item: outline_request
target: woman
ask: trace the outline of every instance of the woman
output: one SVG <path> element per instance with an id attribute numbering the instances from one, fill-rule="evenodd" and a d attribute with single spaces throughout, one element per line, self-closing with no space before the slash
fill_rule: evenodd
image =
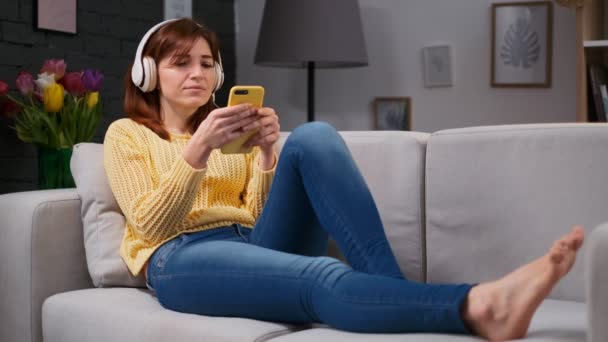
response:
<path id="1" fill-rule="evenodd" d="M 495 341 L 525 336 L 534 312 L 553 287 L 571 268 L 584 238 L 584 229 L 577 227 L 556 242 L 546 255 L 496 281 L 477 285 L 461 284 L 426 284 L 409 281 L 404 278 L 390 249 L 374 202 L 343 141 L 331 126 L 321 123 L 306 124 L 294 130 L 286 142 L 278 160 L 273 147 L 279 137 L 278 117 L 272 108 L 255 109 L 245 104 L 227 108 L 215 108 L 212 94 L 220 87 L 222 75 L 217 41 L 212 33 L 188 18 L 161 23 L 152 28 L 142 40 L 126 86 L 125 108 L 130 118 L 115 121 L 107 131 L 105 142 L 105 166 L 112 189 L 127 221 L 126 232 L 121 247 L 121 255 L 134 275 L 145 272 L 148 284 L 164 307 L 183 312 L 220 316 L 236 316 L 295 323 L 322 322 L 340 329 L 362 332 L 438 332 L 475 334 Z M 254 129 L 260 130 L 247 143 L 255 148 L 247 155 L 223 155 L 218 147 Z M 324 256 L 328 234 L 336 240 L 351 266 Z"/>

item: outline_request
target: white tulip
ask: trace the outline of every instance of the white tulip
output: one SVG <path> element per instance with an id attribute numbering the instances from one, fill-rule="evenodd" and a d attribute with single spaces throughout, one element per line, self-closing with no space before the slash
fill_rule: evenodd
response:
<path id="1" fill-rule="evenodd" d="M 43 94 L 45 90 L 45 89 L 49 87 L 51 85 L 56 83 L 55 80 L 54 75 L 46 72 L 45 72 L 41 74 L 38 74 L 38 79 L 34 81 Z"/>

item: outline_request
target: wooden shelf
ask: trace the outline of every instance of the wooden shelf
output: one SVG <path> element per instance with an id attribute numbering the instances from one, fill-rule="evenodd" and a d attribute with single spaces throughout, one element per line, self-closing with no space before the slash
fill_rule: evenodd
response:
<path id="1" fill-rule="evenodd" d="M 577 35 L 576 50 L 577 61 L 576 70 L 576 95 L 577 121 L 582 122 L 586 122 L 590 120 L 588 109 L 589 98 L 588 94 L 591 89 L 587 89 L 588 83 L 587 75 L 588 73 L 588 65 L 593 64 L 603 66 L 608 66 L 608 35 L 606 34 L 608 29 L 608 20 L 605 16 L 605 8 L 608 8 L 608 0 L 581 0 L 574 3 L 568 1 L 556 0 L 556 2 L 567 7 L 575 9 L 576 13 L 576 37 Z"/>
<path id="2" fill-rule="evenodd" d="M 586 40 L 583 42 L 583 46 L 586 48 L 608 48 L 608 40 Z"/>

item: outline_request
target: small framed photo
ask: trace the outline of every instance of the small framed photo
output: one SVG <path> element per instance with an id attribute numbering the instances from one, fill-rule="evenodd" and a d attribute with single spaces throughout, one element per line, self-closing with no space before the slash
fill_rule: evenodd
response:
<path id="1" fill-rule="evenodd" d="M 374 130 L 411 130 L 411 115 L 412 111 L 411 104 L 411 97 L 378 97 L 373 100 L 374 122 Z"/>
<path id="2" fill-rule="evenodd" d="M 38 30 L 44 30 L 60 32 L 70 34 L 77 34 L 77 0 L 36 0 L 34 10 L 34 18 L 35 28 Z"/>
<path id="3" fill-rule="evenodd" d="M 184 17 L 188 18 L 192 18 L 192 0 L 164 0 L 164 20 L 184 18 Z"/>
<path id="4" fill-rule="evenodd" d="M 491 64 L 491 87 L 551 87 L 551 82 L 553 6 L 551 1 L 538 1 L 536 2 L 522 2 L 496 3 L 492 5 Z"/>
<path id="5" fill-rule="evenodd" d="M 448 45 L 433 45 L 431 46 L 427 46 L 423 48 L 423 55 L 424 83 L 425 87 L 447 87 L 452 86 L 452 58 L 451 47 Z"/>

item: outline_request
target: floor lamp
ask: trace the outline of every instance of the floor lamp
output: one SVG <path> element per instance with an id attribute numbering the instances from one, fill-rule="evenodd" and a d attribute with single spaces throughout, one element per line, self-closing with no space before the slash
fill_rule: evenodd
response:
<path id="1" fill-rule="evenodd" d="M 307 68 L 308 76 L 307 106 L 308 116 L 308 121 L 314 121 L 314 76 L 316 68 L 340 68 L 365 66 L 368 64 L 361 22 L 358 0 L 266 0 L 255 56 L 255 64 L 263 66 L 295 68 Z"/>

